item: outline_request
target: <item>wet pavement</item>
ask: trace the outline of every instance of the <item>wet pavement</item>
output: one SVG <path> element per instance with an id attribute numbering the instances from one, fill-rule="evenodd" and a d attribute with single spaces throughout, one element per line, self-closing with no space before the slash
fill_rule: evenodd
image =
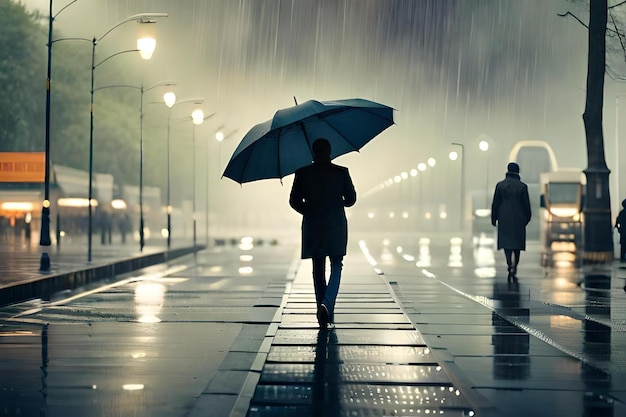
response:
<path id="1" fill-rule="evenodd" d="M 539 246 L 533 242 L 523 254 L 517 280 L 507 280 L 504 259 L 489 240 L 476 244 L 452 236 L 360 235 L 353 233 L 337 304 L 335 329 L 318 330 L 309 261 L 299 261 L 297 242 L 274 245 L 227 245 L 131 274 L 92 292 L 47 302 L 37 300 L 0 308 L 0 415 L 151 416 L 398 416 L 439 415 L 474 416 L 626 416 L 626 292 L 626 270 L 618 263 L 577 268 L 564 262 L 553 268 L 542 268 Z"/>
<path id="2" fill-rule="evenodd" d="M 362 254 L 356 253 L 345 258 L 346 272 L 342 278 L 341 291 L 336 305 L 334 329 L 319 329 L 316 319 L 315 295 L 312 288 L 310 263 L 302 263 L 292 284 L 288 286 L 279 321 L 266 336 L 267 349 L 259 354 L 265 361 L 263 367 L 259 369 L 258 382 L 251 398 L 247 416 L 378 416 L 433 414 L 471 415 L 472 407 L 435 358 L 419 332 L 413 325 L 393 296 L 385 280 L 366 264 L 349 258 L 362 258 Z"/>
<path id="3" fill-rule="evenodd" d="M 95 244 L 92 248 L 90 261 L 88 261 L 87 238 L 69 239 L 60 244 L 46 247 L 39 246 L 37 242 L 19 238 L 4 238 L 0 242 L 0 306 L 39 298 L 49 300 L 57 293 L 91 285 L 100 285 L 104 282 L 117 276 L 193 253 L 206 247 L 202 245 L 194 246 L 192 241 L 179 241 L 168 250 L 163 241 L 150 243 L 141 250 L 138 243 L 129 239 L 125 242 L 117 241 L 106 244 Z M 49 268 L 42 268 L 43 256 L 49 261 Z"/>

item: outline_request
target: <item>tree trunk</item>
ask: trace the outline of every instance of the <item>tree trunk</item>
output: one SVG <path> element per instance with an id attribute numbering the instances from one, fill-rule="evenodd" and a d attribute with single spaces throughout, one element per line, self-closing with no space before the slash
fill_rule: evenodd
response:
<path id="1" fill-rule="evenodd" d="M 587 146 L 588 167 L 584 171 L 587 179 L 585 203 L 583 211 L 584 215 L 584 260 L 592 262 L 605 262 L 613 259 L 612 221 L 610 207 L 609 182 L 609 170 L 606 164 L 605 157 L 602 121 L 603 117 L 603 102 L 606 50 L 607 0 L 592 0 L 590 6 L 587 88 L 585 111 L 583 115 Z"/>

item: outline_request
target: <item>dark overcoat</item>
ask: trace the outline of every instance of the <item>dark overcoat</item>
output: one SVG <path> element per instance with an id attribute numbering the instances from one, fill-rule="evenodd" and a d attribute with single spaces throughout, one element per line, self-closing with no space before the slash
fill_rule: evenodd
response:
<path id="1" fill-rule="evenodd" d="M 528 189 L 527 185 L 521 181 L 519 175 L 514 173 L 507 173 L 505 179 L 499 182 L 496 186 L 492 203 L 491 212 L 491 219 L 494 226 L 497 224 L 497 249 L 525 250 L 526 240 L 526 227 L 531 219 L 531 210 Z"/>
<path id="2" fill-rule="evenodd" d="M 328 162 L 317 162 L 297 170 L 290 195 L 290 204 L 293 209 L 303 215 L 302 226 L 302 237 L 301 258 L 317 258 L 327 256 L 342 256 L 346 254 L 348 234 L 346 217 L 344 207 L 351 207 L 356 201 L 356 192 L 347 168 Z"/>

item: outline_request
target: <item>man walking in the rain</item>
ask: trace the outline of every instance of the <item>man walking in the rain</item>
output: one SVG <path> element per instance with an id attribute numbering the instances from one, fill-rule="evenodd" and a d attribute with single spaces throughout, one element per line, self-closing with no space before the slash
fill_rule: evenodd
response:
<path id="1" fill-rule="evenodd" d="M 491 217 L 492 225 L 497 227 L 497 249 L 504 249 L 508 270 L 508 279 L 516 279 L 517 267 L 519 263 L 521 250 L 525 250 L 526 240 L 526 227 L 531 219 L 531 210 L 528 189 L 527 185 L 520 180 L 518 163 L 510 162 L 507 167 L 506 177 L 496 185 L 491 210 Z"/>
<path id="2" fill-rule="evenodd" d="M 301 259 L 312 258 L 314 286 L 317 304 L 317 318 L 322 329 L 334 322 L 334 307 L 340 284 L 343 257 L 346 253 L 348 232 L 344 207 L 350 207 L 356 203 L 356 192 L 347 168 L 331 163 L 331 144 L 325 139 L 316 139 L 312 146 L 313 163 L 296 171 L 289 202 L 292 208 L 303 215 Z M 330 276 L 327 283 L 325 270 L 327 256 L 330 260 Z"/>

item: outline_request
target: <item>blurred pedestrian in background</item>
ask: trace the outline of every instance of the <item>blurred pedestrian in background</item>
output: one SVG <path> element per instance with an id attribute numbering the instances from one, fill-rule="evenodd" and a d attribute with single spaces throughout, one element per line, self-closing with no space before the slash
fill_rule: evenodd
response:
<path id="1" fill-rule="evenodd" d="M 517 267 L 519 263 L 521 250 L 525 250 L 526 242 L 526 227 L 531 219 L 531 210 L 528 189 L 527 185 L 521 181 L 519 173 L 520 169 L 517 163 L 512 162 L 508 164 L 505 178 L 496 185 L 491 208 L 491 221 L 493 226 L 497 226 L 497 250 L 504 249 L 508 272 L 508 279 L 516 279 Z"/>

